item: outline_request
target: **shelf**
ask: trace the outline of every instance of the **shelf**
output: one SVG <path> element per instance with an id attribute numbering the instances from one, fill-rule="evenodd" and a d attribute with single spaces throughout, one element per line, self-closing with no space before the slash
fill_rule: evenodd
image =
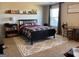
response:
<path id="1" fill-rule="evenodd" d="M 21 16 L 19 15 L 31 16 L 36 16 L 38 14 L 14 14 L 2 13 L 4 14 L 0 14 L 1 16 L 6 15 L 11 15 L 9 16 L 13 15 L 17 15 Z"/>
<path id="2" fill-rule="evenodd" d="M 18 34 L 8 34 L 7 37 L 11 37 L 18 36 Z"/>
<path id="3" fill-rule="evenodd" d="M 13 37 L 11 36 L 17 36 L 18 35 L 17 24 L 4 24 L 5 32 L 5 37 L 11 37 L 9 36 Z M 6 29 L 9 28 L 8 30 Z M 15 27 L 14 28 L 14 26 L 15 26 Z M 15 28 L 16 28 L 16 29 L 15 30 Z"/>
<path id="4" fill-rule="evenodd" d="M 21 15 L 38 15 L 36 14 L 18 14 Z M 13 14 L 11 13 L 3 13 L 6 14 Z"/>
<path id="5" fill-rule="evenodd" d="M 24 11 L 20 10 L 5 10 L 4 13 L 7 14 L 25 14 L 29 15 L 33 14 L 37 14 L 37 10 L 35 10 L 31 9 L 33 10 L 28 11 L 30 10 L 26 11 L 28 10 L 22 10 Z"/>

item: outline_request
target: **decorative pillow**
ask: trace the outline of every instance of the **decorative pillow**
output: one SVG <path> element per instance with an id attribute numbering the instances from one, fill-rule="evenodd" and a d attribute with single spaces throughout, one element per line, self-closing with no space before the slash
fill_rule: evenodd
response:
<path id="1" fill-rule="evenodd" d="M 20 29 L 23 29 L 25 27 L 31 27 L 40 26 L 36 24 L 38 23 L 32 22 L 31 23 L 23 24 L 20 26 Z"/>
<path id="2" fill-rule="evenodd" d="M 20 26 L 20 30 L 21 29 L 25 27 L 28 27 L 32 25 L 31 23 L 26 23 L 28 24 L 23 24 Z"/>
<path id="3" fill-rule="evenodd" d="M 34 25 L 34 26 L 39 24 L 36 23 L 34 22 L 31 24 Z"/>
<path id="4" fill-rule="evenodd" d="M 26 23 L 28 24 L 24 24 L 24 26 L 31 26 L 33 24 L 30 23 Z"/>

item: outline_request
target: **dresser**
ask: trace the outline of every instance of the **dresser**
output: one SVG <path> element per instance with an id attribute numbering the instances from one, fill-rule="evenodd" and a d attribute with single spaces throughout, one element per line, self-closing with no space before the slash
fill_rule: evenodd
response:
<path id="1" fill-rule="evenodd" d="M 73 38 L 75 41 L 79 41 L 79 28 L 75 28 L 77 29 L 73 29 Z"/>
<path id="2" fill-rule="evenodd" d="M 68 27 L 68 29 L 72 29 L 67 31 L 67 35 L 68 39 L 72 40 L 70 39 L 77 41 L 79 41 L 79 27 Z"/>

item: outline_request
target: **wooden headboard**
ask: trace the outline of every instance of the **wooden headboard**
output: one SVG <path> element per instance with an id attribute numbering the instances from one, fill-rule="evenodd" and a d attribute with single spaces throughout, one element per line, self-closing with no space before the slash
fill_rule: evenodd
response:
<path id="1" fill-rule="evenodd" d="M 21 24 L 33 23 L 33 22 L 37 23 L 37 19 L 19 19 L 18 22 L 19 22 L 19 26 L 23 25 Z"/>

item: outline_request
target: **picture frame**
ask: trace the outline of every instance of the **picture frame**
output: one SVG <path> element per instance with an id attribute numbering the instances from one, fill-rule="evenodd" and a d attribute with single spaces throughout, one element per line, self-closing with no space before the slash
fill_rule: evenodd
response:
<path id="1" fill-rule="evenodd" d="M 79 5 L 78 7 L 79 3 L 74 3 L 76 4 L 69 4 L 67 8 L 67 12 L 70 13 L 79 13 Z"/>

